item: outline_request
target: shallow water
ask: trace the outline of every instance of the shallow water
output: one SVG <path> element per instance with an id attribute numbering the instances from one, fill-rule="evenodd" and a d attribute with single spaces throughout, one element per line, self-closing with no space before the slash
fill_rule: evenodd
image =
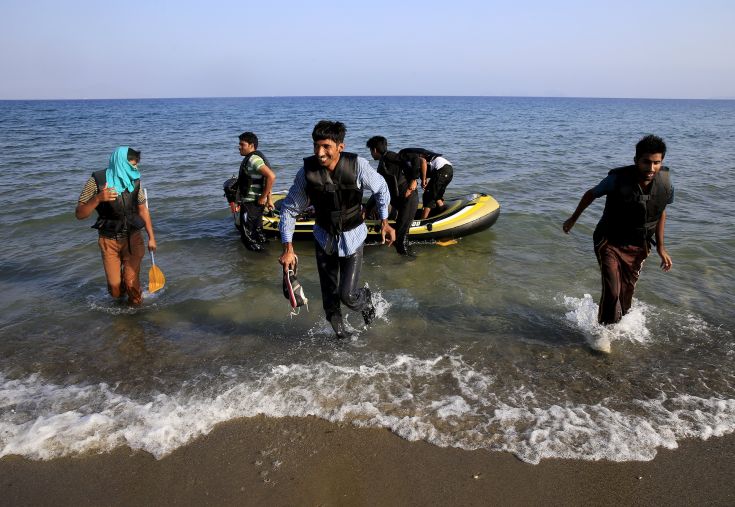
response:
<path id="1" fill-rule="evenodd" d="M 3 203 L 0 244 L 0 453 L 45 458 L 128 445 L 161 457 L 225 420 L 249 415 L 312 415 L 359 425 L 387 427 L 408 439 L 423 439 L 437 445 L 510 451 L 530 463 L 549 457 L 624 460 L 651 460 L 658 447 L 674 448 L 682 438 L 707 438 L 735 431 L 733 277 L 734 217 L 728 190 L 735 181 L 735 101 L 403 97 L 399 98 L 284 98 L 111 101 L 0 102 L 0 194 Z M 340 119 L 348 126 L 347 149 L 368 158 L 364 143 L 371 135 L 384 134 L 394 146 L 423 145 L 441 152 L 456 166 L 450 194 L 487 190 L 503 207 L 497 224 L 452 246 L 417 245 L 418 259 L 409 262 L 380 246 L 366 246 L 363 278 L 379 297 L 378 321 L 365 331 L 357 314 L 347 316 L 357 335 L 348 343 L 335 342 L 323 316 L 311 243 L 299 244 L 300 279 L 311 301 L 309 311 L 292 318 L 280 287 L 279 246 L 273 241 L 266 255 L 250 254 L 239 242 L 221 191 L 222 181 L 238 169 L 237 133 L 254 130 L 278 174 L 277 189 L 287 189 L 303 157 L 310 155 L 312 125 L 321 118 Z M 661 273 L 655 253 L 646 262 L 631 313 L 610 331 L 595 324 L 599 276 L 590 237 L 603 203 L 591 205 L 568 237 L 560 229 L 582 194 L 614 167 L 631 163 L 635 141 L 649 131 L 665 137 L 677 200 L 667 211 L 667 246 L 675 262 L 672 272 Z M 143 151 L 141 169 L 150 199 L 159 248 L 157 262 L 168 278 L 165 288 L 134 310 L 107 297 L 94 231 L 72 216 L 76 200 L 89 173 L 104 167 L 113 147 L 127 143 Z M 593 354 L 588 345 L 609 339 L 610 355 Z"/>

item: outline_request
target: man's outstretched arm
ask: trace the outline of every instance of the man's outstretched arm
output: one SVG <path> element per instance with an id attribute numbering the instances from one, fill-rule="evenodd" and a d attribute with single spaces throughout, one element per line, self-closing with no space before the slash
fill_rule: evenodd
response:
<path id="1" fill-rule="evenodd" d="M 590 189 L 582 196 L 576 209 L 572 215 L 563 223 L 563 231 L 568 234 L 569 232 L 575 224 L 579 217 L 583 212 L 595 199 L 593 189 Z"/>

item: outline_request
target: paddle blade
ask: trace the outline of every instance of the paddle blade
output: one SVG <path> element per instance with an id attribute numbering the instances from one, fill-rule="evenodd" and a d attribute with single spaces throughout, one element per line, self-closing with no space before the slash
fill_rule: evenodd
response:
<path id="1" fill-rule="evenodd" d="M 449 238 L 451 239 L 444 239 L 438 240 L 437 239 L 436 244 L 443 247 L 454 245 L 458 243 L 457 239 L 453 239 Z"/>
<path id="2" fill-rule="evenodd" d="M 164 275 L 160 269 L 156 265 L 152 265 L 149 271 L 149 282 L 148 289 L 150 293 L 154 293 L 164 287 L 165 283 L 165 279 Z"/>

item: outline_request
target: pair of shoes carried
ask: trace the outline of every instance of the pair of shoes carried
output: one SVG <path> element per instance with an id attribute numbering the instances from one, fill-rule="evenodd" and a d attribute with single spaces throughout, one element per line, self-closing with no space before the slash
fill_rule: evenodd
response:
<path id="1" fill-rule="evenodd" d="M 303 287 L 297 278 L 298 262 L 298 257 L 296 257 L 296 265 L 294 265 L 293 269 L 286 269 L 283 274 L 283 292 L 284 296 L 289 302 L 291 306 L 291 316 L 298 315 L 301 306 L 306 306 L 308 312 L 308 299 L 305 295 Z"/>
<path id="2" fill-rule="evenodd" d="M 374 319 L 376 315 L 376 311 L 372 299 L 372 295 L 370 290 L 367 286 L 364 288 L 367 301 L 362 311 L 362 315 L 366 326 L 370 325 Z"/>
<path id="3" fill-rule="evenodd" d="M 350 333 L 347 331 L 343 320 L 341 314 L 335 313 L 328 317 L 328 321 L 329 321 L 338 339 L 344 339 L 350 337 Z"/>

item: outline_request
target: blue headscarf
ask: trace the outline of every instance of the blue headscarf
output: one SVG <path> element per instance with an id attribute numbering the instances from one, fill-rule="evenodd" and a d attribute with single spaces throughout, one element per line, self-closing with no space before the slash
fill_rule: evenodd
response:
<path id="1" fill-rule="evenodd" d="M 127 160 L 128 146 L 122 146 L 115 149 L 110 157 L 108 167 L 106 171 L 106 178 L 107 186 L 111 188 L 114 187 L 117 192 L 121 193 L 125 190 L 132 192 L 135 187 L 133 180 L 140 179 L 140 172 Z"/>

